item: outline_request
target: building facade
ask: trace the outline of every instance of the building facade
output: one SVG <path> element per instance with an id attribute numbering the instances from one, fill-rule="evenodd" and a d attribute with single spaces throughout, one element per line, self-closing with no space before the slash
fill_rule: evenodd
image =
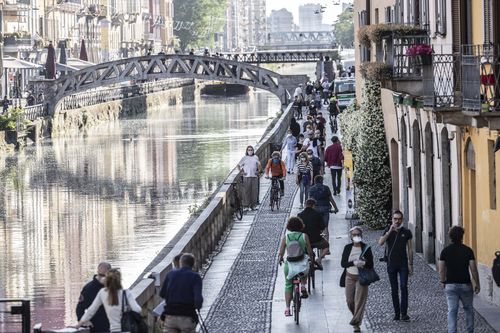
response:
<path id="1" fill-rule="evenodd" d="M 323 18 L 322 6 L 319 4 L 314 4 L 310 3 L 303 5 L 299 6 L 299 27 L 300 31 L 323 31 L 324 26 L 322 22 Z"/>
<path id="2" fill-rule="evenodd" d="M 226 24 L 224 34 L 224 45 L 227 50 L 232 51 L 249 51 L 254 50 L 257 46 L 262 44 L 266 37 L 266 29 L 267 25 L 266 14 L 266 0 L 228 0 L 228 8 L 226 12 Z"/>
<path id="3" fill-rule="evenodd" d="M 356 57 L 356 69 L 357 91 L 360 95 L 363 67 L 366 79 L 370 69 L 390 70 L 390 78 L 379 79 L 382 85 L 382 104 L 387 142 L 391 159 L 393 208 L 403 210 L 405 221 L 414 235 L 415 250 L 431 264 L 438 260 L 440 252 L 449 242 L 448 231 L 453 224 L 465 227 L 465 243 L 474 249 L 478 261 L 482 286 L 481 297 L 500 306 L 500 289 L 492 282 L 491 267 L 495 251 L 500 250 L 500 243 L 496 237 L 500 232 L 500 217 L 496 204 L 500 193 L 495 181 L 500 175 L 499 157 L 495 150 L 500 127 L 500 89 L 497 81 L 500 21 L 495 19 L 500 13 L 498 4 L 494 1 L 410 0 L 359 0 L 354 3 L 355 31 L 362 30 L 355 35 Z M 427 56 L 416 49 L 421 44 L 432 46 L 433 54 Z M 365 26 L 378 30 L 377 39 L 367 33 Z"/>
<path id="4" fill-rule="evenodd" d="M 293 14 L 284 8 L 279 10 L 273 10 L 268 18 L 268 33 L 285 32 L 289 32 L 294 30 Z"/>

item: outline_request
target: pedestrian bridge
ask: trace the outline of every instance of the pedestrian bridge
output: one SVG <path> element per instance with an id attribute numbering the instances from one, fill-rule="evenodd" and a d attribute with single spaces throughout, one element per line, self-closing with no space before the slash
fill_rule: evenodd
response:
<path id="1" fill-rule="evenodd" d="M 298 49 L 290 50 L 275 50 L 237 53 L 220 53 L 219 57 L 230 60 L 239 61 L 249 63 L 312 63 L 325 60 L 341 60 L 337 49 L 314 49 L 302 50 Z"/>
<path id="2" fill-rule="evenodd" d="M 48 112 L 51 116 L 58 105 L 65 97 L 91 89 L 128 82 L 136 83 L 173 78 L 188 78 L 212 81 L 222 81 L 228 83 L 245 85 L 269 91 L 278 97 L 284 106 L 289 102 L 291 90 L 304 80 L 304 76 L 285 76 L 245 62 L 236 61 L 218 57 L 209 57 L 190 55 L 164 54 L 124 59 L 103 63 L 64 75 L 55 80 L 47 80 L 36 82 L 37 88 L 44 91 Z"/>

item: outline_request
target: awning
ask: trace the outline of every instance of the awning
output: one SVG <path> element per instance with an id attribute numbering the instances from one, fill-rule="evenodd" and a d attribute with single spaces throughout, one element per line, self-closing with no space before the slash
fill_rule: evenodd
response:
<path id="1" fill-rule="evenodd" d="M 71 67 L 76 68 L 77 70 L 92 66 L 96 64 L 86 61 L 75 58 L 68 58 L 67 61 L 67 65 Z"/>
<path id="2" fill-rule="evenodd" d="M 64 71 L 69 72 L 78 71 L 79 69 L 75 67 L 70 66 L 66 64 L 56 63 L 56 71 L 62 72 Z"/>
<path id="3" fill-rule="evenodd" d="M 10 56 L 7 56 L 3 57 L 3 68 L 6 69 L 41 69 L 44 67 L 43 66 L 33 63 L 19 59 Z"/>

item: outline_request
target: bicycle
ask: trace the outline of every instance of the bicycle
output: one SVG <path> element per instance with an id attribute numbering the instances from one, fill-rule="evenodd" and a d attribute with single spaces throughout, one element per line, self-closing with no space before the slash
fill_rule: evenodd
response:
<path id="1" fill-rule="evenodd" d="M 301 305 L 302 296 L 301 295 L 301 277 L 303 276 L 303 272 L 299 274 L 294 276 L 292 280 L 293 285 L 292 306 L 294 316 L 294 320 L 297 325 L 299 325 L 299 316 Z"/>
<path id="2" fill-rule="evenodd" d="M 320 258 L 321 254 L 321 249 L 316 247 L 313 248 L 314 257 L 310 262 L 310 266 L 308 274 L 308 291 L 310 294 L 311 290 L 311 286 L 313 290 L 314 288 L 315 290 L 315 272 L 317 269 L 315 264 L 315 260 L 316 258 Z"/>
<path id="3" fill-rule="evenodd" d="M 271 183 L 270 201 L 271 211 L 274 211 L 275 206 L 278 211 L 280 207 L 281 195 L 281 190 L 279 182 L 280 178 L 281 177 L 274 176 L 271 178 L 272 184 Z"/>
<path id="4" fill-rule="evenodd" d="M 233 208 L 236 218 L 241 221 L 243 216 L 243 207 L 241 197 L 240 199 L 238 188 L 237 189 L 238 182 L 228 182 L 230 183 L 225 183 L 223 184 L 230 185 L 231 185 L 231 191 L 230 196 L 232 199 L 230 206 Z"/>

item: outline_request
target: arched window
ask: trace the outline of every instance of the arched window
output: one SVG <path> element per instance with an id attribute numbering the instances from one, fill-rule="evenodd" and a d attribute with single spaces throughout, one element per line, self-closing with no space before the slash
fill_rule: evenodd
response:
<path id="1" fill-rule="evenodd" d="M 467 142 L 465 151 L 466 159 L 466 167 L 470 170 L 476 170 L 475 163 L 475 152 L 473 144 L 471 139 L 469 138 Z"/>

